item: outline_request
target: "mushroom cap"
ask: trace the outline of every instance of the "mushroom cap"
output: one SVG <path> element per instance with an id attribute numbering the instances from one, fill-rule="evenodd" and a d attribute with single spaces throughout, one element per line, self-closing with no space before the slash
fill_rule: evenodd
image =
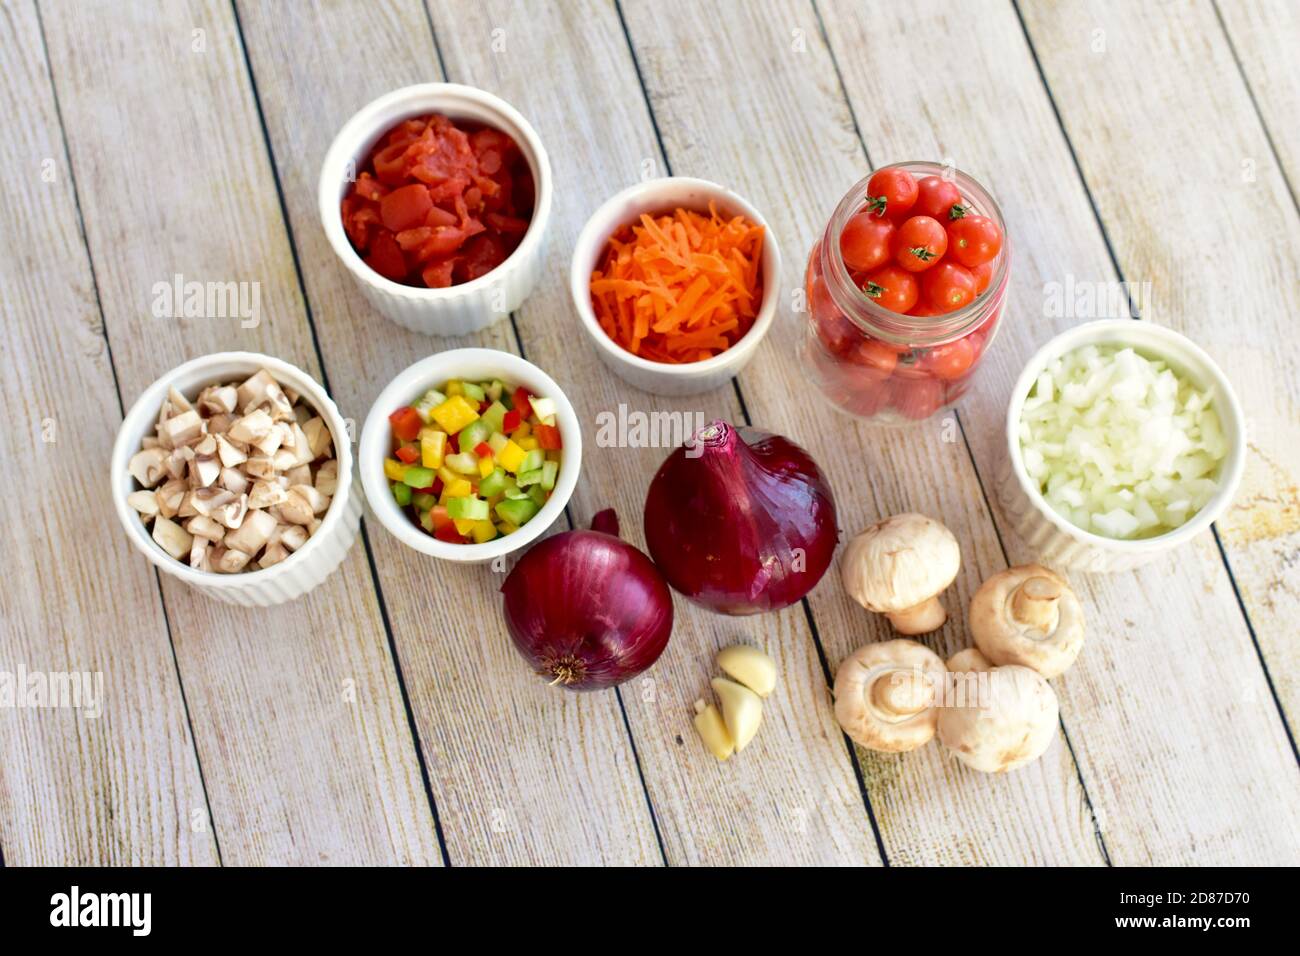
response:
<path id="1" fill-rule="evenodd" d="M 977 648 L 996 665 L 1016 664 L 1032 668 L 1048 679 L 1058 676 L 1070 667 L 1082 649 L 1085 630 L 1082 606 L 1066 580 L 1051 570 L 1035 564 L 1010 567 L 984 582 L 972 598 L 969 615 L 969 626 Z M 1038 596 L 1047 600 L 1027 600 L 1025 604 L 1038 603 L 1045 621 L 1032 621 L 1032 611 L 1018 611 L 1017 593 L 1022 598 Z M 1027 590 L 1020 589 L 1030 581 Z"/>
<path id="2" fill-rule="evenodd" d="M 850 542 L 841 560 L 841 572 L 846 589 L 852 597 L 869 610 L 878 613 L 890 613 L 914 607 L 939 594 L 956 578 L 960 565 L 960 550 L 956 539 L 944 525 L 921 514 L 905 513 L 888 518 L 866 529 Z"/>
<path id="3" fill-rule="evenodd" d="M 837 670 L 834 687 L 836 719 L 850 738 L 868 749 L 886 752 L 907 752 L 930 742 L 936 732 L 937 710 L 933 705 L 937 691 L 941 691 L 946 671 L 943 661 L 934 652 L 916 642 L 904 638 L 864 645 L 844 660 Z"/>
<path id="4" fill-rule="evenodd" d="M 1041 757 L 1055 737 L 1059 720 L 1058 700 L 1047 681 L 1036 671 L 1024 666 L 1009 665 L 995 668 L 980 676 L 983 681 L 978 705 L 939 707 L 937 732 L 940 740 L 958 760 L 975 770 L 988 773 L 1002 773 L 1015 769 Z"/>

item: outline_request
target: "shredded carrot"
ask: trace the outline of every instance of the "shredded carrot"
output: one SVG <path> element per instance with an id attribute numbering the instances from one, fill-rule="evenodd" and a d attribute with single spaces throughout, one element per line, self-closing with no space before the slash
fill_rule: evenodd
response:
<path id="1" fill-rule="evenodd" d="M 761 257 L 765 230 L 740 216 L 724 219 L 711 202 L 707 214 L 679 208 L 658 216 L 643 215 L 611 236 L 590 281 L 593 308 L 601 328 L 624 349 L 652 361 L 683 364 L 710 358 L 730 348 L 751 329 L 762 298 Z"/>

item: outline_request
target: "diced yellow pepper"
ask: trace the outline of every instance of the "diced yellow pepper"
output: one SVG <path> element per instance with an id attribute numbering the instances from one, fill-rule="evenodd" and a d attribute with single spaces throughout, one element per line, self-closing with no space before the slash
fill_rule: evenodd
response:
<path id="1" fill-rule="evenodd" d="M 385 477 L 390 481 L 395 481 L 399 482 L 403 480 L 407 466 L 403 463 L 395 459 L 386 458 L 384 462 L 384 469 Z"/>
<path id="2" fill-rule="evenodd" d="M 459 432 L 467 425 L 479 418 L 478 410 L 462 395 L 452 395 L 439 405 L 432 409 L 430 413 L 435 422 L 446 432 L 450 434 L 455 434 Z"/>
<path id="3" fill-rule="evenodd" d="M 463 395 L 464 392 L 462 383 L 458 380 L 451 380 L 443 392 L 448 396 Z"/>
<path id="4" fill-rule="evenodd" d="M 425 426 L 420 432 L 421 458 L 423 467 L 436 470 L 442 467 L 444 458 L 447 436 L 445 432 Z"/>
<path id="5" fill-rule="evenodd" d="M 517 441 L 523 438 L 528 437 L 531 433 L 531 426 L 527 421 L 523 421 L 512 434 L 511 437 Z"/>
<path id="6" fill-rule="evenodd" d="M 452 471 L 445 464 L 437 471 L 437 477 L 443 482 L 444 486 L 449 485 L 463 477 Z"/>
<path id="7" fill-rule="evenodd" d="M 497 460 L 503 469 L 512 473 L 516 472 L 525 459 L 525 451 L 512 440 L 508 440 L 506 444 L 497 455 Z"/>
<path id="8" fill-rule="evenodd" d="M 469 536 L 478 522 L 473 519 L 454 519 L 454 524 L 458 533 L 463 536 Z"/>
<path id="9" fill-rule="evenodd" d="M 444 485 L 445 497 L 449 498 L 462 497 L 466 497 L 472 494 L 472 486 L 469 480 L 464 478 L 456 478 L 455 480 Z"/>
<path id="10" fill-rule="evenodd" d="M 485 478 L 492 474 L 495 466 L 493 455 L 488 455 L 479 459 L 478 466 L 479 474 L 481 478 Z"/>
<path id="11" fill-rule="evenodd" d="M 517 526 L 505 521 L 501 521 L 496 525 L 502 535 L 508 535 L 518 530 Z"/>
<path id="12" fill-rule="evenodd" d="M 476 543 L 484 543 L 491 540 L 497 536 L 497 530 L 494 524 L 489 520 L 481 520 L 479 521 L 474 521 L 471 533 L 473 538 Z"/>
<path id="13" fill-rule="evenodd" d="M 529 435 L 518 440 L 519 447 L 526 451 L 531 451 L 537 449 L 539 445 L 538 439 L 533 435 Z"/>

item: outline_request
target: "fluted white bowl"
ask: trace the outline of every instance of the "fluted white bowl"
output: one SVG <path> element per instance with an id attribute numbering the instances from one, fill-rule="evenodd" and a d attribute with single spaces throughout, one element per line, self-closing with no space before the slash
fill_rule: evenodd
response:
<path id="1" fill-rule="evenodd" d="M 223 352 L 200 357 L 174 368 L 147 388 L 127 412 L 116 438 L 111 457 L 110 488 L 117 514 L 132 544 L 163 571 L 214 598 L 242 606 L 270 606 L 293 600 L 311 591 L 339 566 L 357 536 L 362 508 L 361 496 L 353 494 L 353 457 L 347 426 L 335 403 L 311 376 L 289 363 L 267 355 L 247 352 Z M 331 433 L 338 466 L 338 487 L 316 533 L 286 559 L 266 569 L 230 574 L 202 571 L 172 557 L 155 542 L 148 528 L 126 499 L 138 486 L 128 469 L 130 458 L 140 449 L 143 437 L 153 434 L 162 403 L 171 386 L 193 401 L 206 385 L 241 381 L 265 367 L 283 387 L 295 390 L 326 421 Z"/>
<path id="2" fill-rule="evenodd" d="M 428 83 L 397 89 L 367 104 L 345 123 L 326 153 L 319 180 L 318 195 L 319 214 L 329 243 L 370 303 L 389 319 L 407 328 L 429 335 L 464 335 L 482 329 L 518 308 L 536 285 L 542 273 L 553 191 L 550 160 L 535 130 L 521 114 L 502 99 L 477 88 L 449 83 Z M 535 204 L 528 231 L 511 255 L 488 274 L 467 283 L 439 289 L 409 286 L 384 278 L 367 265 L 353 248 L 343 228 L 340 202 L 374 144 L 403 119 L 435 113 L 488 125 L 513 137 L 531 168 L 535 186 Z"/>

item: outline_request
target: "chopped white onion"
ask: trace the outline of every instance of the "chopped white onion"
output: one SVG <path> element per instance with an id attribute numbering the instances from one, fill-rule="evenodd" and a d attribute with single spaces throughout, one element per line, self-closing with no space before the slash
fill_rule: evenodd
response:
<path id="1" fill-rule="evenodd" d="M 1051 506 L 1066 520 L 1087 531 L 1112 538 L 1147 538 L 1173 531 L 1195 515 L 1218 491 L 1218 472 L 1229 447 L 1213 404 L 1213 390 L 1201 391 L 1163 362 L 1117 346 L 1085 346 L 1055 360 L 1038 376 L 1025 401 L 1018 429 L 1025 468 Z"/>

